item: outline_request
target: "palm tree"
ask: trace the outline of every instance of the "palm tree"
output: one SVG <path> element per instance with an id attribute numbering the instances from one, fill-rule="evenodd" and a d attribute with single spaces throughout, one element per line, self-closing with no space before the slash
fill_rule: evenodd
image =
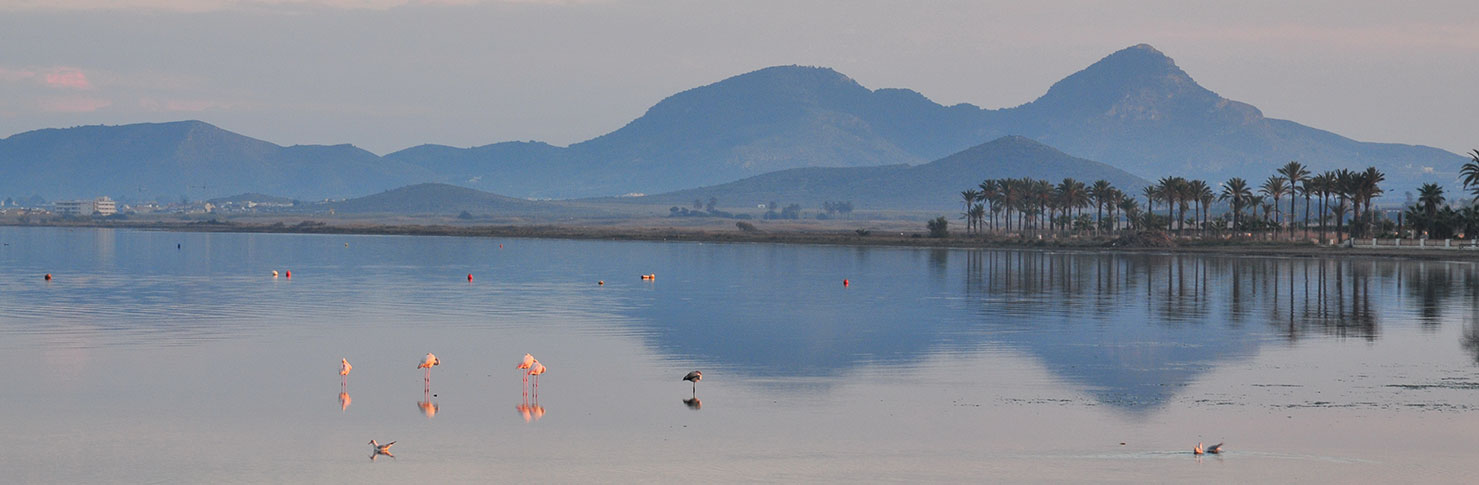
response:
<path id="1" fill-rule="evenodd" d="M 1434 183 L 1425 183 L 1419 189 L 1418 201 L 1422 208 L 1425 216 L 1425 230 L 1430 232 L 1432 231 L 1438 209 L 1445 201 L 1442 187 Z"/>
<path id="2" fill-rule="evenodd" d="M 1303 223 L 1302 226 L 1305 232 L 1304 238 L 1308 240 L 1309 228 L 1309 215 L 1311 204 L 1311 196 L 1319 192 L 1318 183 L 1318 176 L 1314 177 L 1308 177 L 1304 178 L 1299 188 L 1298 192 L 1303 195 L 1306 203 L 1304 209 Z"/>
<path id="3" fill-rule="evenodd" d="M 1158 187 L 1154 185 L 1143 187 L 1143 194 L 1147 200 L 1147 204 L 1146 213 L 1154 213 L 1154 202 L 1159 196 L 1159 191 Z"/>
<path id="4" fill-rule="evenodd" d="M 1362 224 L 1362 235 L 1366 235 L 1372 230 L 1375 221 L 1374 212 L 1372 208 L 1372 200 L 1384 192 L 1379 185 L 1385 178 L 1383 173 L 1374 167 L 1369 167 L 1364 171 L 1358 173 L 1357 193 L 1359 197 L 1359 201 L 1363 201 L 1365 209 L 1362 213 L 1364 217 Z"/>
<path id="5" fill-rule="evenodd" d="M 1101 179 L 1094 182 L 1088 189 L 1088 194 L 1093 201 L 1096 209 L 1095 224 L 1095 233 L 1098 234 L 1102 226 L 1102 217 L 1104 206 L 1110 201 L 1110 197 L 1114 189 L 1110 182 Z"/>
<path id="6" fill-rule="evenodd" d="M 1138 229 L 1136 222 L 1139 211 L 1138 202 L 1134 197 L 1123 197 L 1118 204 L 1118 209 L 1124 213 L 1126 220 L 1131 226 L 1132 229 Z"/>
<path id="7" fill-rule="evenodd" d="M 970 211 L 980 194 L 980 192 L 974 188 L 960 192 L 964 208 L 962 215 L 963 218 L 967 219 L 967 233 L 970 233 L 972 226 L 972 222 L 970 218 Z"/>
<path id="8" fill-rule="evenodd" d="M 1057 186 L 1057 191 L 1060 196 L 1060 201 L 1065 214 L 1070 221 L 1068 229 L 1072 229 L 1073 210 L 1077 208 L 1087 207 L 1091 201 L 1091 197 L 1084 184 L 1071 178 L 1066 178 Z"/>
<path id="9" fill-rule="evenodd" d="M 1335 186 L 1336 174 L 1335 172 L 1328 171 L 1315 176 L 1312 180 L 1314 192 L 1320 196 L 1320 208 L 1318 214 L 1318 218 L 1320 222 L 1320 243 L 1324 245 L 1326 230 L 1326 213 L 1328 197 L 1330 196 Z"/>
<path id="10" fill-rule="evenodd" d="M 1229 200 L 1232 206 L 1233 224 L 1233 230 L 1236 231 L 1240 230 L 1242 226 L 1240 219 L 1241 211 L 1244 203 L 1252 197 L 1251 191 L 1247 185 L 1247 182 L 1243 178 L 1234 177 L 1223 184 L 1223 189 L 1220 198 L 1223 200 Z"/>
<path id="11" fill-rule="evenodd" d="M 1303 165 L 1296 161 L 1290 161 L 1277 171 L 1288 181 L 1291 198 L 1291 206 L 1287 217 L 1289 220 L 1289 236 L 1291 240 L 1293 239 L 1294 225 L 1292 220 L 1295 213 L 1295 202 L 1294 191 L 1309 174 L 1309 172 Z"/>
<path id="12" fill-rule="evenodd" d="M 997 203 L 1000 197 L 1000 184 L 998 180 L 992 179 L 988 179 L 978 184 L 981 191 L 979 199 L 987 204 L 987 210 L 991 215 L 991 229 L 995 231 L 996 213 L 998 212 Z"/>
<path id="13" fill-rule="evenodd" d="M 1210 200 L 1212 196 L 1211 189 L 1204 180 L 1193 180 L 1188 183 L 1186 190 L 1187 197 L 1196 203 L 1196 211 L 1193 218 L 1200 221 L 1200 233 L 1204 235 L 1206 226 L 1205 214 L 1209 208 Z"/>
<path id="14" fill-rule="evenodd" d="M 1465 188 L 1479 198 L 1479 149 L 1475 149 L 1470 154 L 1472 161 L 1464 164 L 1461 168 L 1462 182 Z"/>
<path id="15" fill-rule="evenodd" d="M 1273 199 L 1274 207 L 1278 208 L 1280 198 L 1289 191 L 1287 180 L 1276 175 L 1271 175 L 1262 186 L 1259 192 Z"/>
<path id="16" fill-rule="evenodd" d="M 1343 224 L 1348 200 L 1353 200 L 1357 185 L 1356 174 L 1346 169 L 1339 169 L 1336 173 L 1332 184 L 1331 191 L 1338 199 L 1338 203 L 1333 209 L 1336 220 L 1336 233 L 1338 241 L 1342 239 Z M 1357 207 L 1352 203 L 1352 218 L 1355 218 Z"/>

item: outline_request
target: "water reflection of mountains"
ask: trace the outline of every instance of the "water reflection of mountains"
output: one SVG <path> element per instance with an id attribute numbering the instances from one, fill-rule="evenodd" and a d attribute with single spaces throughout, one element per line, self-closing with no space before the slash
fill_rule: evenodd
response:
<path id="1" fill-rule="evenodd" d="M 732 372 L 758 377 L 835 377 L 863 365 L 910 366 L 935 353 L 1007 347 L 1036 357 L 1053 374 L 1109 405 L 1131 410 L 1151 410 L 1220 364 L 1250 358 L 1263 345 L 1310 338 L 1379 339 L 1384 319 L 1414 317 L 1424 325 L 1437 325 L 1447 311 L 1469 316 L 1479 288 L 1471 265 L 1405 261 L 1377 261 L 1342 258 L 1254 258 L 1197 255 L 1061 253 L 1034 251 L 980 251 L 924 250 L 923 272 L 888 275 L 886 291 L 863 302 L 833 298 L 825 291 L 808 292 L 781 281 L 759 295 L 708 306 L 676 304 L 654 305 L 641 316 L 654 327 L 648 333 L 662 351 L 730 366 Z M 1479 358 L 1479 330 L 1470 330 L 1462 344 Z M 808 300 L 806 304 L 786 304 L 785 295 Z M 879 281 L 860 277 L 865 285 Z"/>

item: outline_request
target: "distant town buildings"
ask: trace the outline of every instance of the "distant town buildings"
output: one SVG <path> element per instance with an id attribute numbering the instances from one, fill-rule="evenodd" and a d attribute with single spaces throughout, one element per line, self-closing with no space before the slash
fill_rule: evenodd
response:
<path id="1" fill-rule="evenodd" d="M 66 216 L 70 215 L 75 216 L 89 216 L 93 215 L 108 216 L 113 215 L 117 213 L 117 207 L 116 202 L 105 196 L 90 200 L 76 200 L 56 201 L 54 204 L 54 210 L 56 214 Z"/>

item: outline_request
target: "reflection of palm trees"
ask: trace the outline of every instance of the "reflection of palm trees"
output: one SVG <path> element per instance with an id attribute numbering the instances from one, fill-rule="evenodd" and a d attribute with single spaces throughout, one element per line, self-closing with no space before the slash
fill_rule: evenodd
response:
<path id="1" fill-rule="evenodd" d="M 1465 326 L 1465 331 L 1462 335 L 1461 342 L 1462 347 L 1471 353 L 1476 363 L 1479 363 L 1479 323 L 1471 323 Z"/>

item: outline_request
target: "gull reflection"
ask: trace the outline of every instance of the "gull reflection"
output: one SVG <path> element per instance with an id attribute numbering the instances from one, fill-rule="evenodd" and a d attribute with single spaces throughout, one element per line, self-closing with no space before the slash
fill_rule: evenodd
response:
<path id="1" fill-rule="evenodd" d="M 378 444 L 373 438 L 369 443 L 372 447 L 372 454 L 368 457 L 372 462 L 380 455 L 388 456 L 394 459 L 396 457 L 390 452 L 390 448 L 397 442 L 393 441 L 383 445 Z"/>
<path id="2" fill-rule="evenodd" d="M 352 403 L 352 399 L 350 395 L 346 392 L 341 391 L 338 396 L 338 400 L 341 406 L 341 412 L 345 411 Z"/>

